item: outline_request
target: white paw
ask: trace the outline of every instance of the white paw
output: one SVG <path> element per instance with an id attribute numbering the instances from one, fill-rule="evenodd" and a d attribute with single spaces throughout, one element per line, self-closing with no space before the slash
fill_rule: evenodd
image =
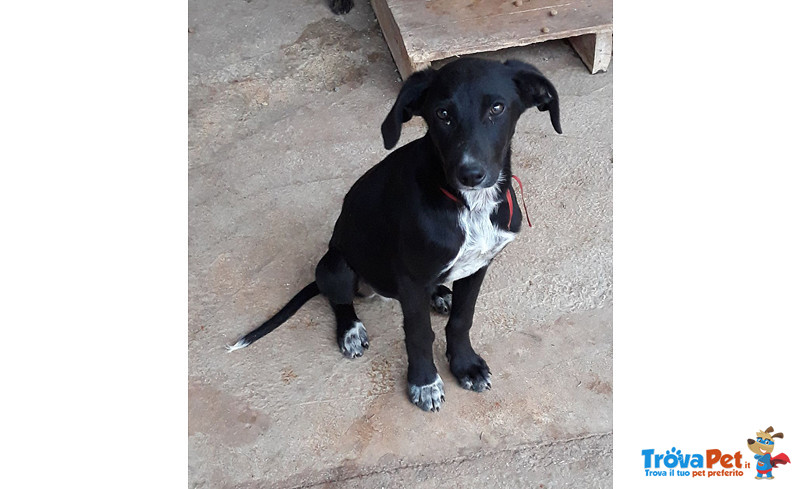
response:
<path id="1" fill-rule="evenodd" d="M 350 358 L 361 357 L 363 354 L 365 349 L 369 348 L 369 343 L 367 333 L 363 323 L 356 321 L 352 325 L 346 332 L 342 339 L 339 342 L 340 349 L 344 356 Z"/>
<path id="2" fill-rule="evenodd" d="M 408 389 L 409 397 L 412 403 L 413 403 L 425 411 L 439 411 L 441 407 L 441 403 L 445 401 L 443 383 L 438 373 L 434 382 L 430 384 L 420 386 L 409 383 Z"/>

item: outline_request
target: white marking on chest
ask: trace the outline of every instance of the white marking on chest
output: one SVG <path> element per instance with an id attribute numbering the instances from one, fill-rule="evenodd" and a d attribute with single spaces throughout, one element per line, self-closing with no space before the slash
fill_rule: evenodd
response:
<path id="1" fill-rule="evenodd" d="M 464 207 L 459 214 L 459 225 L 465 233 L 465 239 L 456 256 L 444 269 L 446 276 L 444 282 L 454 281 L 471 275 L 488 264 L 507 244 L 515 238 L 515 233 L 499 228 L 492 223 L 490 217 L 497 205 L 501 202 L 498 186 L 486 189 L 463 191 L 462 194 L 469 208 Z"/>

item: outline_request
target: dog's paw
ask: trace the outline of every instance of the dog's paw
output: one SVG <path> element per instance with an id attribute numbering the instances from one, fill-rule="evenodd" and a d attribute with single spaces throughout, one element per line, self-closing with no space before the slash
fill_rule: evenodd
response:
<path id="1" fill-rule="evenodd" d="M 436 312 L 443 315 L 448 315 L 452 307 L 452 291 L 444 286 L 439 286 L 436 292 L 433 293 L 431 297 L 431 308 Z"/>
<path id="2" fill-rule="evenodd" d="M 485 361 L 477 354 L 473 354 L 471 358 L 454 358 L 449 357 L 451 371 L 458 380 L 460 385 L 465 389 L 480 392 L 491 389 L 491 373 Z"/>
<path id="3" fill-rule="evenodd" d="M 344 356 L 350 358 L 361 357 L 366 349 L 370 348 L 367 334 L 364 324 L 359 321 L 355 321 L 352 325 L 339 340 L 339 347 Z"/>
<path id="4" fill-rule="evenodd" d="M 425 411 L 440 411 L 441 405 L 445 400 L 443 383 L 438 373 L 433 383 L 420 386 L 413 384 L 409 384 L 408 389 L 409 399 L 417 406 Z"/>

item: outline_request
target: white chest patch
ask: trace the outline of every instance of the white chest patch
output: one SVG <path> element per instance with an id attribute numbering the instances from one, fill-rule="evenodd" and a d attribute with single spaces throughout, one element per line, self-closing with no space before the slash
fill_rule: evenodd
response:
<path id="1" fill-rule="evenodd" d="M 465 234 L 465 239 L 456 256 L 443 270 L 446 275 L 444 282 L 454 281 L 469 276 L 485 266 L 510 242 L 516 237 L 515 233 L 496 227 L 489 218 L 497 205 L 500 201 L 498 187 L 461 192 L 470 209 L 464 208 L 459 213 L 459 224 Z"/>

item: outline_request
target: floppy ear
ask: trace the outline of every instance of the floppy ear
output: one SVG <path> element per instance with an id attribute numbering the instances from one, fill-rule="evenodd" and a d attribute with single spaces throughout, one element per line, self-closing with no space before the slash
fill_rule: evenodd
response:
<path id="1" fill-rule="evenodd" d="M 782 438 L 784 437 L 782 432 L 779 432 L 772 435 L 773 438 Z"/>
<path id="2" fill-rule="evenodd" d="M 517 60 L 509 60 L 504 63 L 515 72 L 512 75 L 521 99 L 526 108 L 535 106 L 541 111 L 548 111 L 550 116 L 552 126 L 558 134 L 562 134 L 560 122 L 560 116 L 558 95 L 555 88 L 552 84 L 538 69 L 531 65 Z"/>
<path id="3" fill-rule="evenodd" d="M 413 73 L 406 81 L 402 87 L 392 108 L 382 124 L 381 130 L 386 150 L 393 148 L 397 143 L 400 137 L 402 124 L 410 119 L 415 115 L 420 115 L 421 107 L 425 91 L 428 87 L 435 73 L 433 69 L 428 68 L 424 70 Z"/>

